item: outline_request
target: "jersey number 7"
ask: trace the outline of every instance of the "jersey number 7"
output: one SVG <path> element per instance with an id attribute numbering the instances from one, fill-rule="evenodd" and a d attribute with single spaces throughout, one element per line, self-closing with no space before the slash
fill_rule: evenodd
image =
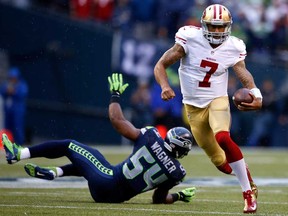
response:
<path id="1" fill-rule="evenodd" d="M 209 81 L 210 78 L 213 73 L 215 73 L 218 67 L 218 63 L 212 62 L 206 60 L 202 60 L 200 66 L 201 67 L 203 68 L 210 67 L 210 69 L 206 74 L 203 80 L 204 81 L 199 82 L 199 87 L 205 87 L 209 88 L 211 84 Z"/>

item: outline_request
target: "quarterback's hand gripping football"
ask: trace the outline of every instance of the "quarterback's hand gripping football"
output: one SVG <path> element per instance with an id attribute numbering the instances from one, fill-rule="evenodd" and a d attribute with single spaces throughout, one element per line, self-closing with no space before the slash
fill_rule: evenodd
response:
<path id="1" fill-rule="evenodd" d="M 179 197 L 179 201 L 180 200 L 184 202 L 191 202 L 194 197 L 195 197 L 196 189 L 195 187 L 190 187 L 192 188 L 187 188 L 177 193 Z"/>
<path id="2" fill-rule="evenodd" d="M 124 84 L 123 83 L 123 79 L 122 74 L 114 73 L 113 73 L 111 77 L 109 75 L 108 80 L 110 88 L 110 92 L 113 93 L 117 93 L 121 95 L 129 85 L 128 83 Z"/>

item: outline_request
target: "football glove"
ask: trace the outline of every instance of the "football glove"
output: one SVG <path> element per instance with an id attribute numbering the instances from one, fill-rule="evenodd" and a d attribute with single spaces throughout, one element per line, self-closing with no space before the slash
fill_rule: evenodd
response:
<path id="1" fill-rule="evenodd" d="M 123 83 L 123 78 L 121 73 L 117 74 L 119 73 L 113 73 L 111 77 L 109 76 L 108 75 L 108 80 L 110 88 L 110 92 L 113 93 L 122 94 L 129 85 L 128 83 L 124 84 Z"/>
<path id="2" fill-rule="evenodd" d="M 192 188 L 187 188 L 177 193 L 179 197 L 179 201 L 180 200 L 184 202 L 191 202 L 194 197 L 195 197 L 196 189 L 195 187 L 190 187 Z"/>

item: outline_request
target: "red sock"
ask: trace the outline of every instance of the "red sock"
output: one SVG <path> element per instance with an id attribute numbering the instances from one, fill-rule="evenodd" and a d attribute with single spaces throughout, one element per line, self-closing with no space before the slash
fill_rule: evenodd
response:
<path id="1" fill-rule="evenodd" d="M 224 151 L 226 155 L 227 161 L 229 163 L 235 162 L 244 158 L 241 151 L 237 144 L 232 140 L 229 134 L 229 132 L 225 131 L 221 131 L 216 134 L 215 137 L 217 141 L 220 146 Z"/>
<path id="2" fill-rule="evenodd" d="M 226 160 L 225 163 L 220 166 L 217 166 L 217 169 L 226 174 L 231 174 L 232 173 L 232 169 Z"/>

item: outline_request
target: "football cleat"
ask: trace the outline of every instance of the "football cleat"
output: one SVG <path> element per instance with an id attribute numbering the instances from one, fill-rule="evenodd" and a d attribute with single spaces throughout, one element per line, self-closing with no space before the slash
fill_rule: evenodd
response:
<path id="1" fill-rule="evenodd" d="M 245 205 L 244 208 L 243 213 L 256 213 L 257 209 L 257 199 L 253 191 L 249 190 L 244 192 L 243 191 L 243 196 Z"/>
<path id="2" fill-rule="evenodd" d="M 251 188 L 251 189 L 254 193 L 256 197 L 257 199 L 258 197 L 258 188 L 256 184 L 254 182 L 250 173 L 250 171 L 248 165 L 249 164 L 246 164 L 246 168 L 247 174 Z"/>
<path id="3" fill-rule="evenodd" d="M 26 173 L 32 177 L 48 180 L 54 180 L 56 177 L 56 172 L 57 174 L 56 167 L 43 167 L 43 168 L 36 165 L 35 164 L 27 163 L 24 167 Z"/>
<path id="4" fill-rule="evenodd" d="M 256 184 L 252 181 L 250 183 L 251 189 L 253 192 L 256 198 L 258 198 L 258 188 Z"/>
<path id="5" fill-rule="evenodd" d="M 5 133 L 3 133 L 2 136 L 2 141 L 6 154 L 6 159 L 8 163 L 8 164 L 12 164 L 18 162 L 20 159 L 20 155 L 21 151 L 23 148 L 15 143 L 13 144 L 9 139 Z"/>

